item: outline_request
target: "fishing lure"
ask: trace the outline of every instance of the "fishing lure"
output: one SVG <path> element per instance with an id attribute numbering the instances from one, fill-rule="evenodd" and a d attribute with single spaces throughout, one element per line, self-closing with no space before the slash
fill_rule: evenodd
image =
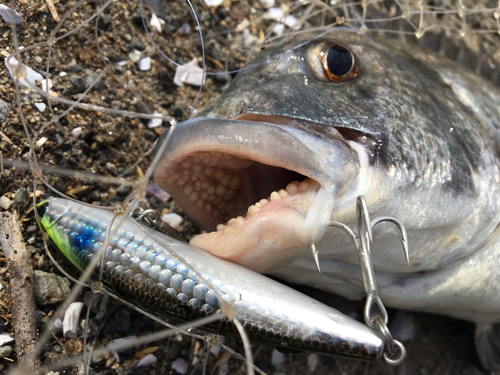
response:
<path id="1" fill-rule="evenodd" d="M 60 198 L 50 198 L 38 205 L 41 223 L 54 243 L 69 260 L 82 271 L 86 268 L 99 251 L 107 243 L 101 262 L 102 270 L 96 268 L 91 276 L 96 281 L 102 271 L 101 281 L 108 291 L 138 306 L 152 315 L 168 321 L 191 321 L 213 314 L 220 314 L 221 320 L 205 327 L 208 331 L 217 331 L 223 334 L 237 335 L 237 331 L 232 320 L 222 316 L 223 304 L 234 305 L 237 319 L 242 323 L 251 340 L 274 345 L 281 349 L 306 351 L 345 356 L 374 361 L 382 360 L 386 346 L 382 334 L 303 294 L 266 277 L 233 263 L 215 257 L 205 252 L 138 223 L 128 217 L 118 217 L 111 211 L 90 207 Z"/>

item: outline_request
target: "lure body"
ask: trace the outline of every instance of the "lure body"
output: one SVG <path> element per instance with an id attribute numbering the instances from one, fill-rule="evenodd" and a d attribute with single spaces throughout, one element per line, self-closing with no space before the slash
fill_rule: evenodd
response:
<path id="1" fill-rule="evenodd" d="M 110 242 L 105 252 L 102 282 L 109 291 L 158 317 L 168 320 L 189 321 L 220 312 L 221 307 L 220 296 L 227 302 L 234 302 L 238 317 L 251 339 L 291 350 L 300 350 L 354 357 L 369 360 L 381 360 L 384 348 L 383 341 L 375 331 L 336 310 L 290 288 L 236 264 L 215 257 L 201 250 L 137 223 L 128 217 L 116 217 L 112 211 L 93 208 L 59 198 L 51 198 L 40 205 L 43 212 L 42 224 L 53 241 L 69 260 L 83 271 L 103 245 L 109 230 Z M 233 323 L 224 317 L 220 325 L 218 321 L 206 329 L 234 335 L 238 332 Z M 94 281 L 98 276 L 98 270 L 93 273 Z"/>

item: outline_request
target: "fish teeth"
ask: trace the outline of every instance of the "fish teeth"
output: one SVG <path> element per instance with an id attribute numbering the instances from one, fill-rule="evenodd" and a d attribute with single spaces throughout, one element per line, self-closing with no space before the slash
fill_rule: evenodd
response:
<path id="1" fill-rule="evenodd" d="M 225 186 L 219 184 L 219 186 L 218 184 L 215 191 L 216 195 L 221 196 L 223 196 L 226 192 L 227 190 Z"/>
<path id="2" fill-rule="evenodd" d="M 277 201 L 281 199 L 280 195 L 275 191 L 273 191 L 270 196 L 270 201 Z"/>
<path id="3" fill-rule="evenodd" d="M 249 215 L 253 215 L 254 214 L 260 210 L 256 205 L 251 205 L 248 209 L 247 211 Z"/>
<path id="4" fill-rule="evenodd" d="M 189 184 L 190 185 L 186 185 L 184 189 L 184 194 L 188 196 L 190 196 L 190 195 L 193 191 L 193 186 Z"/>
<path id="5" fill-rule="evenodd" d="M 294 181 L 286 186 L 286 191 L 290 194 L 294 194 L 298 193 L 299 189 L 299 182 L 295 181 Z"/>
<path id="6" fill-rule="evenodd" d="M 189 199 L 192 203 L 193 202 L 197 201 L 199 194 L 197 191 L 195 191 L 190 194 Z"/>
<path id="7" fill-rule="evenodd" d="M 280 197 L 285 198 L 289 196 L 289 194 L 285 191 L 287 190 L 281 189 L 278 191 L 278 195 L 279 193 Z"/>
<path id="8" fill-rule="evenodd" d="M 299 190 L 302 192 L 304 192 L 308 190 L 309 186 L 309 181 L 307 180 L 303 181 L 299 184 Z"/>
<path id="9" fill-rule="evenodd" d="M 229 227 L 229 226 L 223 229 L 223 233 L 224 235 L 228 235 L 234 232 L 235 228 L 233 227 Z"/>

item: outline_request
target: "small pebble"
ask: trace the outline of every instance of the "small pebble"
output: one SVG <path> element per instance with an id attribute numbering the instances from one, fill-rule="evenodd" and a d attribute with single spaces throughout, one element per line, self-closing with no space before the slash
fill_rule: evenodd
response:
<path id="1" fill-rule="evenodd" d="M 111 24 L 111 18 L 109 15 L 105 14 L 101 14 L 99 19 L 98 22 L 98 27 L 102 30 L 107 30 L 110 28 Z"/>
<path id="2" fill-rule="evenodd" d="M 43 306 L 53 303 L 62 301 L 66 298 L 70 291 L 70 284 L 69 280 L 52 273 L 43 272 L 39 270 L 35 270 L 33 279 L 34 287 L 34 292 L 37 303 Z"/>
<path id="3" fill-rule="evenodd" d="M 147 194 L 153 197 L 157 200 L 162 203 L 167 201 L 169 200 L 171 196 L 157 185 L 155 183 L 151 183 L 147 188 Z"/>
<path id="4" fill-rule="evenodd" d="M 3 197 L 0 197 L 0 207 L 6 210 L 8 210 L 12 205 L 13 203 L 14 202 L 5 196 L 1 196 Z"/>
<path id="5" fill-rule="evenodd" d="M 128 55 L 129 58 L 132 62 L 137 63 L 141 58 L 142 53 L 138 50 L 134 49 Z"/>
<path id="6" fill-rule="evenodd" d="M 133 50 L 137 50 L 141 52 L 144 52 L 146 48 L 144 44 L 143 43 L 139 41 L 135 41 L 130 44 L 130 49 Z"/>
<path id="7" fill-rule="evenodd" d="M 100 74 L 89 69 L 85 69 L 84 73 L 85 87 L 87 88 L 91 86 L 92 84 L 92 89 L 98 92 L 100 92 L 106 88 L 106 86 L 102 79 L 101 77 L 100 79 Z"/>
<path id="8" fill-rule="evenodd" d="M 137 363 L 137 367 L 147 366 L 148 365 L 156 362 L 157 361 L 157 357 L 156 356 L 152 354 L 148 354 Z M 172 367 L 174 370 L 173 364 Z"/>
<path id="9" fill-rule="evenodd" d="M 23 187 L 20 187 L 16 192 L 14 198 L 14 202 L 19 205 L 25 203 L 25 202 L 27 198 L 27 189 Z"/>
<path id="10" fill-rule="evenodd" d="M 6 121 L 10 114 L 10 104 L 5 101 L 1 99 L 0 100 L 0 123 L 2 123 L 5 121 Z"/>
<path id="11" fill-rule="evenodd" d="M 9 357 L 12 353 L 13 350 L 11 346 L 6 345 L 1 347 L 0 348 L 0 358 L 2 358 Z"/>

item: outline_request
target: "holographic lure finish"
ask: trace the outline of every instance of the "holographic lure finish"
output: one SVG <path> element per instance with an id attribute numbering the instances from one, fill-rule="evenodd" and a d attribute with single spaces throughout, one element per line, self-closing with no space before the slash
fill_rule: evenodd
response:
<path id="1" fill-rule="evenodd" d="M 221 311 L 221 300 L 234 303 L 238 318 L 245 328 L 251 340 L 258 341 L 292 350 L 299 350 L 354 357 L 369 360 L 381 360 L 385 345 L 378 333 L 338 311 L 292 289 L 236 264 L 219 259 L 203 251 L 139 224 L 128 217 L 116 217 L 112 211 L 90 207 L 59 198 L 51 198 L 38 206 L 42 224 L 52 240 L 66 257 L 81 270 L 85 269 L 98 251 L 102 248 L 109 234 L 109 243 L 104 253 L 102 281 L 108 291 L 152 314 L 164 320 L 191 321 Z M 235 336 L 237 331 L 231 319 L 223 318 L 205 329 Z M 98 277 L 97 268 L 92 275 L 95 281 Z"/>

